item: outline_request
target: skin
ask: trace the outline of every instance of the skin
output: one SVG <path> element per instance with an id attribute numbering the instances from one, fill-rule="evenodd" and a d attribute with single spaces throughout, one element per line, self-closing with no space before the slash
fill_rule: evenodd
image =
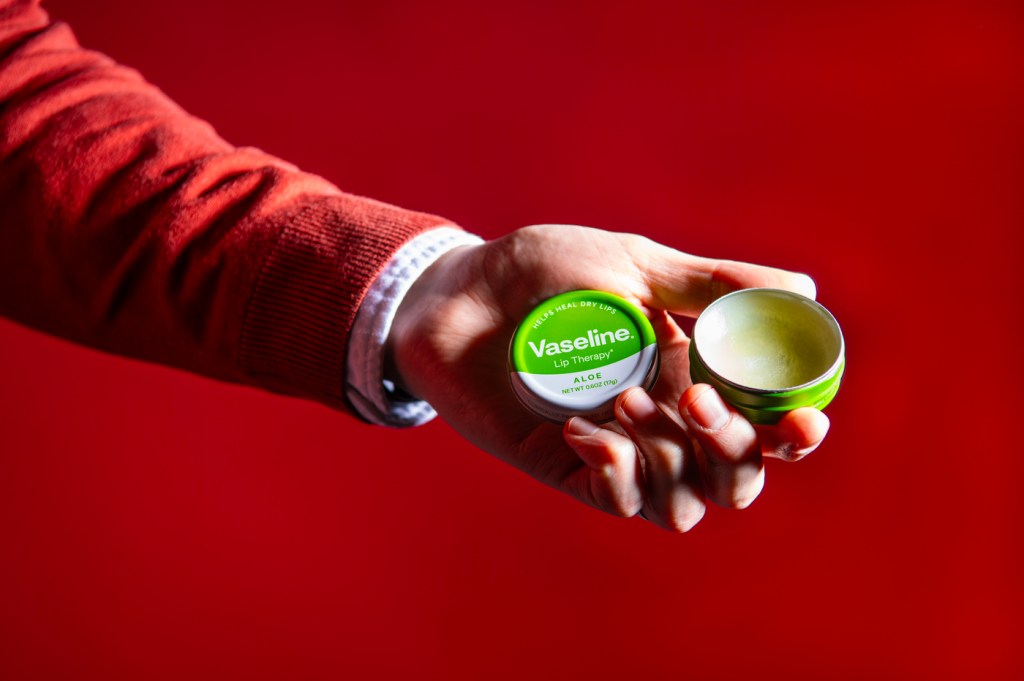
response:
<path id="1" fill-rule="evenodd" d="M 444 255 L 417 280 L 396 313 L 387 349 L 389 375 L 408 392 L 429 401 L 443 418 L 470 442 L 537 479 L 607 513 L 625 517 L 640 515 L 663 529 L 685 533 L 703 518 L 708 500 L 727 507 L 746 508 L 763 489 L 765 456 L 794 462 L 814 450 L 826 435 L 829 419 L 810 407 L 789 412 L 776 427 L 754 426 L 723 402 L 710 386 L 690 383 L 687 352 L 690 341 L 668 313 L 694 317 L 713 300 L 738 288 L 767 287 L 789 289 L 814 298 L 816 288 L 808 276 L 752 264 L 702 258 L 676 251 L 640 236 L 565 225 L 542 225 L 524 228 L 484 245 L 456 249 Z M 507 375 L 508 344 L 516 325 L 536 304 L 553 295 L 575 289 L 597 289 L 614 293 L 639 306 L 652 319 L 663 361 L 659 380 L 649 395 L 638 387 L 623 392 L 615 402 L 615 421 L 598 426 L 576 416 L 562 426 L 539 419 L 521 406 L 509 387 Z"/>

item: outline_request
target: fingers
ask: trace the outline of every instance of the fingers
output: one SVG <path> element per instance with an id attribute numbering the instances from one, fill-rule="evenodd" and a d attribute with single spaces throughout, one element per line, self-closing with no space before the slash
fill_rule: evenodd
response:
<path id="1" fill-rule="evenodd" d="M 679 409 L 691 432 L 701 446 L 705 489 L 708 496 L 718 504 L 736 508 L 746 508 L 757 497 L 764 485 L 764 471 L 759 437 L 753 426 L 736 411 L 724 403 L 717 393 L 708 385 L 699 384 L 689 388 L 680 398 Z"/>
<path id="2" fill-rule="evenodd" d="M 812 298 L 816 296 L 816 287 L 812 279 L 806 275 L 768 267 L 734 261 L 704 258 L 683 253 L 644 238 L 639 237 L 629 243 L 629 250 L 640 271 L 648 290 L 639 296 L 646 305 L 684 315 L 695 316 L 709 304 L 726 293 L 745 288 L 766 287 L 790 290 Z"/>
<path id="3" fill-rule="evenodd" d="M 615 415 L 626 435 L 597 426 L 579 417 L 568 420 L 563 429 L 564 438 L 586 466 L 573 474 L 571 484 L 577 496 L 612 514 L 629 517 L 639 513 L 660 527 L 677 532 L 686 532 L 701 520 L 706 510 L 705 496 L 720 505 L 746 509 L 764 488 L 763 455 L 793 461 L 809 454 L 823 441 L 830 423 L 825 415 L 810 407 L 789 412 L 776 426 L 756 428 L 720 398 L 710 386 L 699 384 L 686 390 L 679 401 L 679 412 L 689 432 L 680 428 L 640 387 L 625 391 L 616 402 Z M 695 450 L 690 441 L 691 435 L 700 446 Z"/>
<path id="4" fill-rule="evenodd" d="M 694 467 L 695 459 L 688 437 L 682 429 L 664 413 L 641 388 L 633 388 L 620 395 L 615 404 L 616 418 L 639 450 L 645 465 L 643 470 L 646 493 L 643 514 L 648 520 L 668 530 L 679 532 L 688 531 L 700 521 L 705 511 L 704 499 Z"/>
<path id="5" fill-rule="evenodd" d="M 656 403 L 668 405 L 675 404 L 679 395 L 693 383 L 687 369 L 689 365 L 688 353 L 690 340 L 672 317 L 666 312 L 660 312 L 653 315 L 651 322 L 657 337 L 662 370 L 660 372 L 656 383 L 649 393 Z M 682 426 L 682 420 L 678 415 L 677 410 L 673 409 L 667 415 Z"/>
<path id="6" fill-rule="evenodd" d="M 795 410 L 786 414 L 776 426 L 758 427 L 763 455 L 788 461 L 797 461 L 816 449 L 824 439 L 828 431 L 830 423 L 828 417 L 819 410 L 807 407 Z"/>
<path id="7" fill-rule="evenodd" d="M 614 515 L 631 518 L 640 511 L 643 503 L 639 467 L 635 447 L 629 439 L 620 434 L 600 427 L 581 417 L 573 417 L 566 422 L 563 428 L 563 435 L 566 442 L 588 467 L 577 471 L 578 498 L 588 499 L 598 508 Z"/>

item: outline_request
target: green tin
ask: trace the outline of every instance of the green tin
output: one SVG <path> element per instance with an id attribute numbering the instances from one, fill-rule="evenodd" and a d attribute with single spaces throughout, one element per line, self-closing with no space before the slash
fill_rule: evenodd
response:
<path id="1" fill-rule="evenodd" d="M 689 349 L 690 373 L 693 382 L 711 384 L 722 397 L 754 424 L 775 424 L 789 411 L 807 406 L 823 409 L 837 393 L 845 367 L 845 342 L 838 322 L 828 310 L 815 301 L 790 291 L 764 288 L 739 290 L 718 299 L 702 312 L 695 324 Z"/>
<path id="2" fill-rule="evenodd" d="M 524 406 L 538 416 L 556 422 L 563 422 L 578 414 L 597 423 L 612 420 L 614 399 L 628 387 L 641 386 L 649 390 L 656 381 L 660 362 L 656 338 L 650 322 L 638 308 L 622 298 L 606 292 L 590 290 L 578 290 L 561 294 L 544 301 L 531 311 L 518 326 L 510 344 L 509 359 L 509 376 L 513 392 Z"/>

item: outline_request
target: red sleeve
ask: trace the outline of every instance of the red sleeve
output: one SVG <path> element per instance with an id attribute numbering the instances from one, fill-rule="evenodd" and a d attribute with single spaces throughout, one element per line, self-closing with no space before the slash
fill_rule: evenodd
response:
<path id="1" fill-rule="evenodd" d="M 108 351 L 172 365 L 221 379 L 247 383 L 344 408 L 343 389 L 346 340 L 365 290 L 395 250 L 415 234 L 447 221 L 339 192 L 333 185 L 256 149 L 231 147 L 207 124 L 188 115 L 134 71 L 79 46 L 68 25 L 50 22 L 37 0 L 0 0 L 0 313 L 23 324 Z"/>

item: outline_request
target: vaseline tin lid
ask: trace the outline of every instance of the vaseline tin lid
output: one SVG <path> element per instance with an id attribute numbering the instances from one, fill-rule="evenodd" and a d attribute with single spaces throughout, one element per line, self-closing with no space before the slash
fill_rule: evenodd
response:
<path id="1" fill-rule="evenodd" d="M 656 380 L 659 362 L 656 338 L 650 323 L 638 308 L 622 298 L 606 292 L 590 290 L 579 290 L 560 294 L 543 302 L 527 315 L 515 331 L 510 348 L 510 377 L 513 390 L 525 407 L 545 418 L 561 422 L 577 414 L 598 422 L 611 420 L 614 398 L 628 387 L 641 386 L 649 389 Z"/>

